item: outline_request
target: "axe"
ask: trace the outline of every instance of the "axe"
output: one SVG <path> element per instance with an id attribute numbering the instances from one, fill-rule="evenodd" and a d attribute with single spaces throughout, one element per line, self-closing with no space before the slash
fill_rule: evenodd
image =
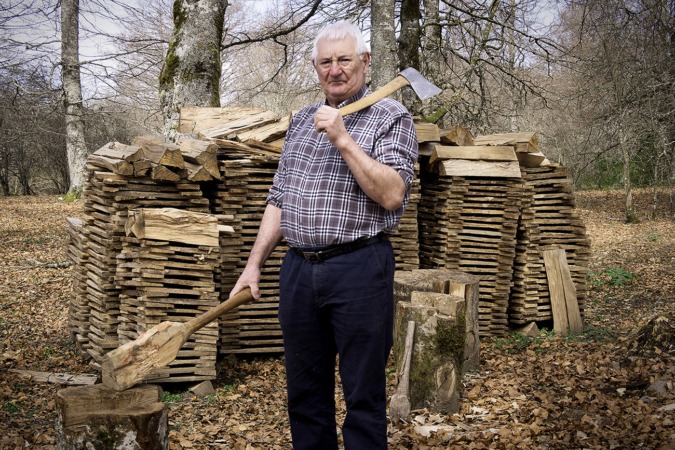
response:
<path id="1" fill-rule="evenodd" d="M 441 93 L 440 89 L 425 78 L 416 70 L 412 67 L 408 67 L 399 73 L 397 77 L 379 89 L 365 97 L 353 103 L 347 105 L 339 109 L 340 113 L 344 116 L 361 110 L 374 104 L 378 101 L 390 95 L 408 84 L 422 101 Z"/>

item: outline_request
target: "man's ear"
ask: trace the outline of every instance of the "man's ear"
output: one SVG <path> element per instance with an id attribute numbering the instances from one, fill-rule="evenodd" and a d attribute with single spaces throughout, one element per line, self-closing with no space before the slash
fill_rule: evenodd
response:
<path id="1" fill-rule="evenodd" d="M 365 52 L 362 56 L 362 60 L 367 68 L 370 66 L 371 56 L 369 52 Z"/>

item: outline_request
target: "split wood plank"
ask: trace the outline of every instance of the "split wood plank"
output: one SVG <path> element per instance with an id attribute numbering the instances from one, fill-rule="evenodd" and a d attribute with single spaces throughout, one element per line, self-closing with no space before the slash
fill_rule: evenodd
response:
<path id="1" fill-rule="evenodd" d="M 429 142 L 436 142 L 440 141 L 440 131 L 437 125 L 432 123 L 424 122 L 415 122 L 414 125 L 416 130 L 416 134 L 418 143 Z"/>
<path id="2" fill-rule="evenodd" d="M 246 153 L 250 158 L 259 157 L 269 157 L 278 159 L 280 152 L 276 145 L 268 144 L 275 149 L 271 150 L 263 149 L 257 147 L 253 147 L 233 140 L 221 139 L 212 139 L 219 147 L 218 156 L 224 156 L 230 152 L 228 151 L 233 151 Z"/>
<path id="3" fill-rule="evenodd" d="M 220 138 L 223 139 L 238 139 L 237 135 L 253 128 L 260 127 L 275 121 L 279 120 L 277 115 L 268 111 L 261 111 L 236 120 L 232 120 L 214 127 L 201 130 L 199 133 L 199 138 L 214 139 Z"/>
<path id="4" fill-rule="evenodd" d="M 137 161 L 143 158 L 143 150 L 141 147 L 134 145 L 128 145 L 113 141 L 111 141 L 100 148 L 92 154 L 114 159 L 122 159 L 130 163 Z"/>
<path id="5" fill-rule="evenodd" d="M 475 145 L 474 138 L 468 127 L 454 127 L 449 129 L 444 129 L 440 131 L 440 142 L 444 144 L 462 146 L 471 146 Z"/>
<path id="6" fill-rule="evenodd" d="M 86 385 L 92 385 L 96 383 L 98 379 L 98 375 L 94 374 L 75 374 L 63 373 L 45 372 L 17 369 L 9 369 L 9 372 L 15 373 L 23 377 L 25 377 L 37 382 L 42 382 L 73 386 Z"/>
<path id="7" fill-rule="evenodd" d="M 456 159 L 442 161 L 438 166 L 440 175 L 447 176 L 476 177 L 513 178 L 521 178 L 520 166 L 517 161 L 492 161 Z"/>
<path id="8" fill-rule="evenodd" d="M 149 135 L 136 137 L 132 140 L 133 144 L 137 145 L 143 148 L 143 154 L 144 158 L 154 163 L 159 165 L 181 169 L 185 168 L 184 163 L 184 159 L 180 147 L 174 144 L 162 141 L 160 137 Z"/>
<path id="9" fill-rule="evenodd" d="M 179 133 L 197 133 L 203 130 L 219 126 L 225 123 L 265 111 L 263 109 L 255 108 L 227 107 L 209 107 L 185 106 L 180 109 Z"/>
<path id="10" fill-rule="evenodd" d="M 134 168 L 132 164 L 122 159 L 115 159 L 103 156 L 98 155 L 94 153 L 88 156 L 87 162 L 90 164 L 107 169 L 119 175 L 128 176 L 133 175 Z"/>
<path id="11" fill-rule="evenodd" d="M 152 180 L 157 181 L 161 181 L 176 182 L 180 181 L 181 177 L 180 175 L 174 172 L 164 165 L 158 164 L 151 162 L 151 167 L 149 171 L 149 176 Z"/>
<path id="12" fill-rule="evenodd" d="M 480 160 L 489 161 L 519 161 L 512 146 L 446 146 L 435 144 L 429 161 L 429 165 L 439 161 L 445 161 L 451 159 Z"/>
<path id="13" fill-rule="evenodd" d="M 218 168 L 217 154 L 218 145 L 213 142 L 189 138 L 185 137 L 181 137 L 177 143 L 182 153 L 184 160 L 193 164 L 202 165 L 211 176 L 216 179 L 222 178 Z"/>
<path id="14" fill-rule="evenodd" d="M 499 133 L 488 135 L 477 136 L 474 140 L 475 145 L 509 145 L 513 146 L 517 152 L 523 152 L 532 153 L 540 151 L 537 134 L 533 132 L 515 132 L 513 133 Z"/>
<path id="15" fill-rule="evenodd" d="M 549 287 L 554 323 L 554 328 L 557 334 L 567 335 L 568 326 L 571 333 L 576 334 L 582 331 L 583 326 L 579 310 L 575 288 L 571 276 L 564 249 L 551 249 L 543 252 L 546 271 Z"/>
<path id="16" fill-rule="evenodd" d="M 132 235 L 140 239 L 149 239 L 162 241 L 177 242 L 194 245 L 218 246 L 218 220 L 213 214 L 194 212 L 172 208 L 140 208 L 129 211 L 125 231 L 127 236 Z"/>
<path id="17" fill-rule="evenodd" d="M 550 162 L 542 152 L 538 151 L 539 152 L 529 152 L 531 153 L 523 152 L 517 152 L 517 157 L 519 162 L 521 166 L 528 168 L 533 168 L 541 166 L 550 164 Z"/>
<path id="18" fill-rule="evenodd" d="M 517 152 L 522 152 L 533 153 L 539 151 L 538 139 L 536 133 L 532 132 L 518 132 L 514 133 L 502 133 L 479 136 L 474 139 L 475 145 L 510 145 L 515 146 Z"/>
<path id="19" fill-rule="evenodd" d="M 207 169 L 202 165 L 193 164 L 193 163 L 185 161 L 185 168 L 181 172 L 182 177 L 190 181 L 197 182 L 211 181 L 213 178 Z M 217 162 L 216 165 L 217 168 Z"/>
<path id="20" fill-rule="evenodd" d="M 242 142 L 253 141 L 257 141 L 268 144 L 277 140 L 285 137 L 288 128 L 290 124 L 290 116 L 286 116 L 278 120 L 237 134 L 237 138 Z"/>

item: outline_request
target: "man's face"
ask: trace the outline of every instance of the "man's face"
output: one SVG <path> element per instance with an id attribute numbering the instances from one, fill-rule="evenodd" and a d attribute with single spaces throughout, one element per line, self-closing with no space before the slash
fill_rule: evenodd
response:
<path id="1" fill-rule="evenodd" d="M 356 42 L 352 37 L 340 40 L 321 39 L 317 44 L 317 55 L 314 65 L 322 88 L 329 104 L 334 107 L 356 94 L 365 82 L 365 75 L 370 59 L 370 55 L 365 53 L 362 60 L 356 53 Z"/>

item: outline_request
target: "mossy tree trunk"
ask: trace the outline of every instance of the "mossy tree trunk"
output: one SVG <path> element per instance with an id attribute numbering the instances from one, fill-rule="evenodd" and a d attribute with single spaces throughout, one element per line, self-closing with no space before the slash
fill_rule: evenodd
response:
<path id="1" fill-rule="evenodd" d="M 220 92 L 219 87 L 221 72 L 220 50 L 224 21 L 224 15 L 228 4 L 228 0 L 175 0 L 173 5 L 174 31 L 160 76 L 160 100 L 164 121 L 164 135 L 171 140 L 177 138 L 180 108 L 186 106 L 220 107 Z"/>

